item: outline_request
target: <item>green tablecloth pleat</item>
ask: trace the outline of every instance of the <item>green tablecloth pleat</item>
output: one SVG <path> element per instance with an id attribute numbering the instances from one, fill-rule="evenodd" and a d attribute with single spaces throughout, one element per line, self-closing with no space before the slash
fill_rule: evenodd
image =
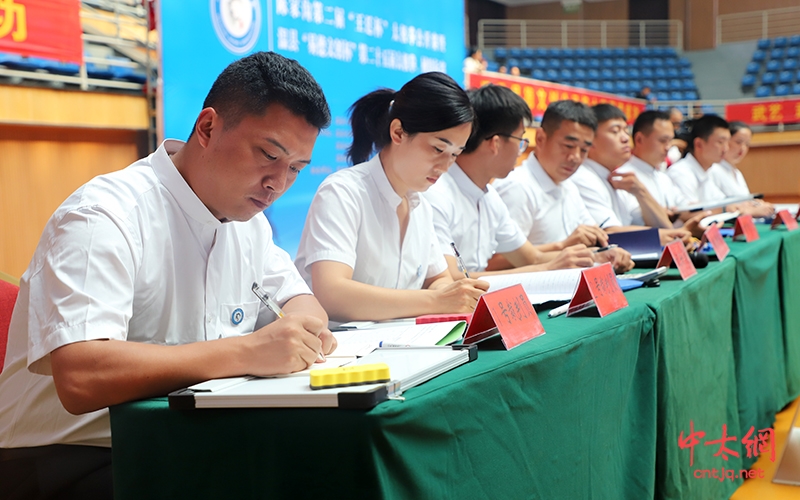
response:
<path id="1" fill-rule="evenodd" d="M 781 231 L 769 231 L 769 225 L 759 227 L 760 239 L 752 243 L 730 242 L 731 256 L 736 260 L 736 273 L 732 330 L 738 390 L 740 426 L 744 435 L 753 425 L 756 429 L 771 428 L 777 411 L 789 402 L 784 351 L 784 339 L 779 281 L 779 264 L 783 235 Z M 751 466 L 758 458 L 745 456 L 743 460 L 745 467 Z M 742 454 L 747 450 L 741 445 Z"/>
<path id="2" fill-rule="evenodd" d="M 720 482 L 716 480 L 700 479 L 693 476 L 695 469 L 741 469 L 741 457 L 730 456 L 728 461 L 713 456 L 719 449 L 715 446 L 704 446 L 702 442 L 721 438 L 722 424 L 727 424 L 727 435 L 740 436 L 731 332 L 732 302 L 735 263 L 730 259 L 722 263 L 714 262 L 687 281 L 681 281 L 678 271 L 672 268 L 663 279 L 661 287 L 636 289 L 626 294 L 632 304 L 643 302 L 653 309 L 657 317 L 654 329 L 657 349 L 658 395 L 658 428 L 656 478 L 656 498 L 675 499 L 727 499 L 739 485 L 742 480 Z M 690 431 L 690 422 L 694 422 L 694 430 L 706 433 L 694 450 L 694 463 L 690 467 L 690 450 L 678 448 L 678 439 L 681 433 L 686 437 Z"/>
<path id="3" fill-rule="evenodd" d="M 542 319 L 548 333 L 511 351 L 481 350 L 478 359 L 405 392 L 406 402 L 388 401 L 367 412 L 330 409 L 269 409 L 173 411 L 163 398 L 125 404 L 111 409 L 115 490 L 118 499 L 133 498 L 450 498 L 641 499 L 654 497 L 656 424 L 655 349 L 652 333 L 655 315 L 644 305 L 635 305 L 606 317 Z"/>
<path id="4" fill-rule="evenodd" d="M 784 235 L 781 253 L 780 268 L 781 294 L 782 303 L 784 347 L 787 386 L 789 399 L 792 400 L 800 396 L 800 230 L 788 232 L 782 229 Z"/>

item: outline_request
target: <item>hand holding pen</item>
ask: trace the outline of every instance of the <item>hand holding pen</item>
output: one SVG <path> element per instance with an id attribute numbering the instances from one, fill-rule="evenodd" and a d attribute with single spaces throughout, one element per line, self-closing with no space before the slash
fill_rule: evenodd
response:
<path id="1" fill-rule="evenodd" d="M 470 278 L 470 276 L 465 265 L 457 248 L 454 242 L 451 242 L 451 247 L 455 255 L 459 269 L 459 271 L 463 272 L 466 278 Z"/>

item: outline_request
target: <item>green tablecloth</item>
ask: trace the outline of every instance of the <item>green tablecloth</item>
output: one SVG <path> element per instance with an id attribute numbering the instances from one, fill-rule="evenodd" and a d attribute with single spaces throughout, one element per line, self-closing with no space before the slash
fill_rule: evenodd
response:
<path id="1" fill-rule="evenodd" d="M 780 274 L 783 323 L 783 336 L 787 387 L 789 399 L 793 400 L 800 395 L 800 230 L 789 232 L 778 230 L 784 235 L 780 261 Z"/>
<path id="2" fill-rule="evenodd" d="M 732 301 L 735 263 L 732 258 L 722 263 L 714 262 L 687 281 L 681 281 L 677 269 L 670 270 L 659 288 L 643 288 L 626 293 L 631 304 L 644 303 L 652 309 L 657 318 L 654 329 L 657 349 L 658 393 L 656 498 L 693 499 L 707 499 L 728 498 L 741 482 L 699 479 L 692 476 L 696 469 L 728 468 L 741 469 L 741 458 L 732 457 L 726 462 L 712 455 L 718 451 L 715 446 L 704 446 L 702 442 L 721 438 L 722 424 L 726 424 L 728 435 L 740 436 L 731 332 Z M 678 439 L 681 433 L 686 437 L 690 431 L 690 421 L 694 424 L 694 431 L 703 431 L 707 434 L 694 449 L 694 465 L 690 468 L 690 450 L 678 448 Z"/>
<path id="3" fill-rule="evenodd" d="M 111 409 L 114 479 L 117 498 L 391 498 L 556 498 L 641 499 L 654 497 L 656 424 L 654 313 L 641 303 L 628 308 L 601 319 L 595 317 L 542 319 L 548 333 L 509 352 L 481 350 L 478 359 L 406 392 L 406 402 L 388 401 L 367 412 L 320 409 L 272 409 L 169 411 L 165 398 L 125 404 Z"/>

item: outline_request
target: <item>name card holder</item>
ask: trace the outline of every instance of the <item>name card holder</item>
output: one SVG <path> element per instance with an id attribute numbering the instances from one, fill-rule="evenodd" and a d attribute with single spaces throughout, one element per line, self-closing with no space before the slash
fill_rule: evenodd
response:
<path id="1" fill-rule="evenodd" d="M 668 244 L 665 248 L 656 266 L 657 268 L 662 266 L 669 267 L 672 262 L 675 262 L 683 281 L 697 274 L 697 271 L 682 241 L 678 240 Z"/>
<path id="2" fill-rule="evenodd" d="M 798 224 L 797 219 L 792 217 L 788 210 L 785 209 L 778 212 L 775 217 L 771 225 L 771 229 L 775 229 L 782 223 L 785 225 L 788 231 L 792 231 L 798 229 Z"/>
<path id="3" fill-rule="evenodd" d="M 499 333 L 505 348 L 509 350 L 545 333 L 544 329 L 522 285 L 518 284 L 482 295 L 479 299 L 464 338 L 464 344 L 479 342 Z"/>
<path id="4" fill-rule="evenodd" d="M 752 216 L 748 214 L 738 217 L 735 222 L 733 240 L 738 240 L 740 236 L 744 236 L 746 242 L 749 243 L 758 240 L 760 237 L 755 227 Z"/>
<path id="5" fill-rule="evenodd" d="M 704 245 L 707 241 L 711 245 L 719 261 L 721 262 L 726 258 L 729 253 L 730 249 L 720 232 L 717 224 L 713 224 L 705 230 L 701 241 Z"/>
<path id="6" fill-rule="evenodd" d="M 606 263 L 600 266 L 591 267 L 582 271 L 580 280 L 568 307 L 567 316 L 571 316 L 596 305 L 600 317 L 603 317 L 629 305 L 619 285 L 610 263 Z"/>

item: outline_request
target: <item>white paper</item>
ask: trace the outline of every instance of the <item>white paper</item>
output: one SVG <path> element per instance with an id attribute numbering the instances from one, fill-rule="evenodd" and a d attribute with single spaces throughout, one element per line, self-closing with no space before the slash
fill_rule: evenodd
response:
<path id="1" fill-rule="evenodd" d="M 571 299 L 580 280 L 582 268 L 560 270 L 486 276 L 479 278 L 490 283 L 489 293 L 494 291 L 518 284 L 522 285 L 532 304 L 539 304 L 549 301 L 562 301 Z"/>
<path id="2" fill-rule="evenodd" d="M 338 346 L 334 354 L 338 356 L 363 356 L 371 352 L 378 347 L 382 342 L 396 345 L 419 346 L 434 346 L 461 322 L 458 321 L 408 325 L 332 332 L 337 340 Z"/>

